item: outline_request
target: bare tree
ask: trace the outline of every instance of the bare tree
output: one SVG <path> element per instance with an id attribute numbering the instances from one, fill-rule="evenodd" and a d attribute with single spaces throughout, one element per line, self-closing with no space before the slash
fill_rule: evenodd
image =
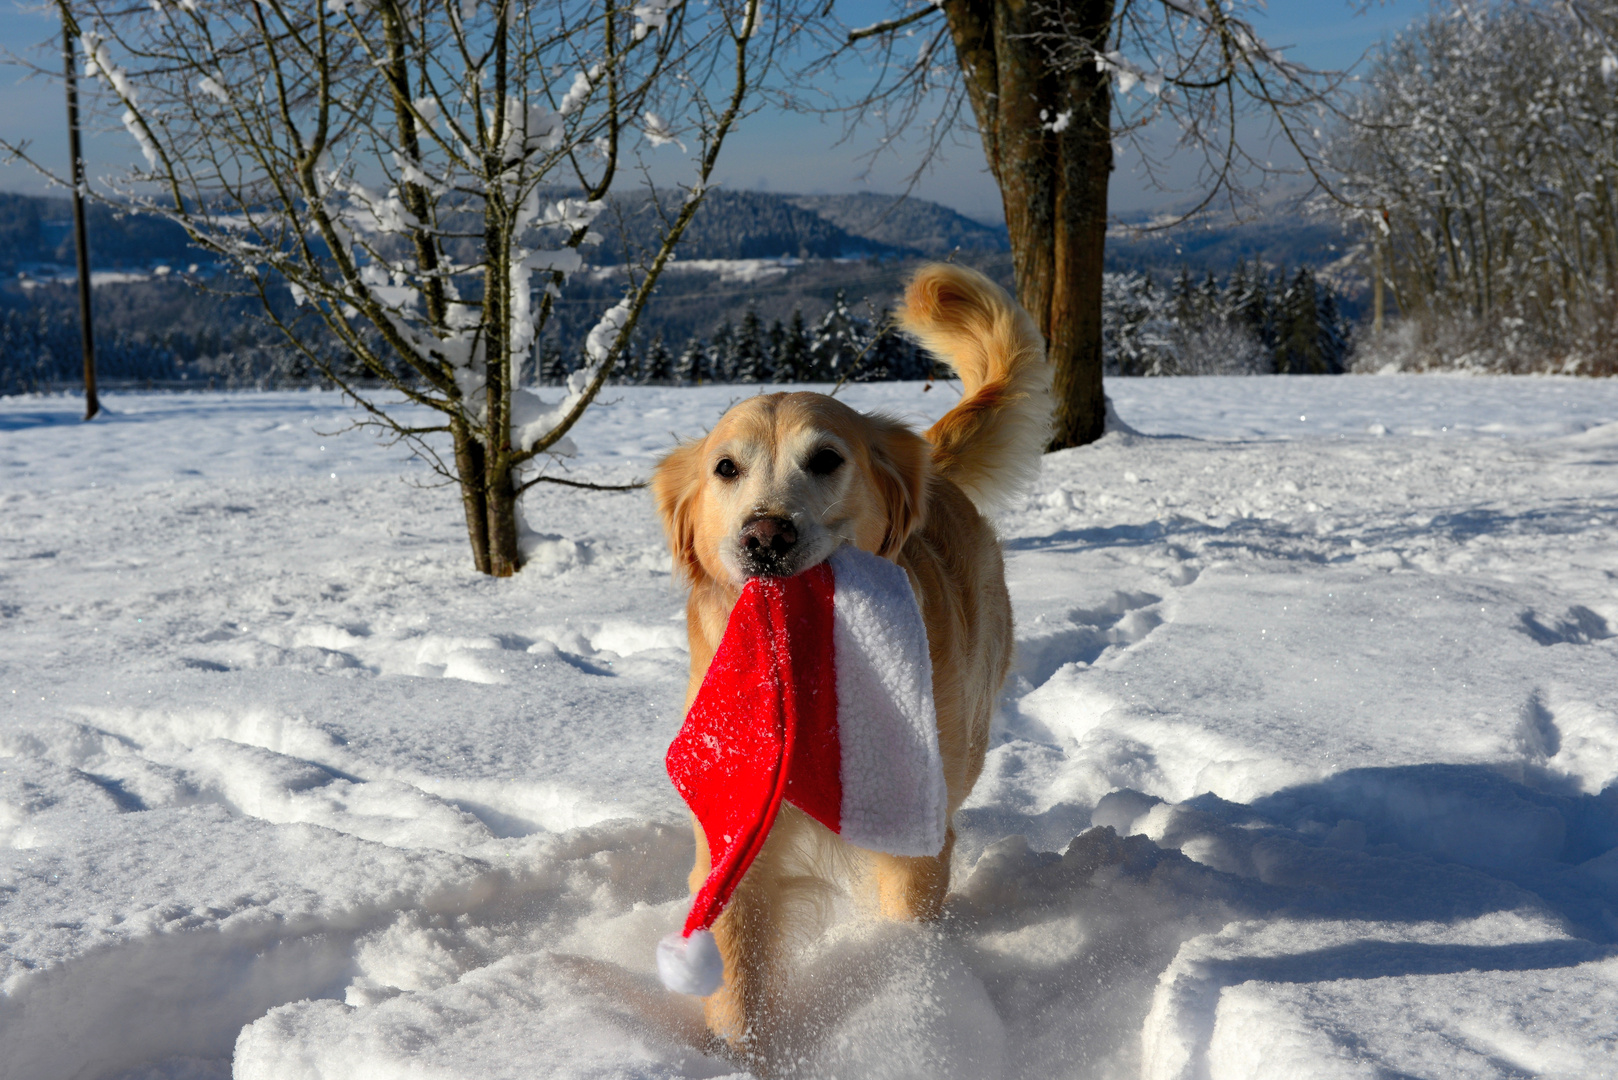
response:
<path id="1" fill-rule="evenodd" d="M 1101 302 L 1109 184 L 1117 145 L 1135 153 L 1148 182 L 1159 183 L 1169 153 L 1198 155 L 1200 200 L 1176 221 L 1200 214 L 1220 200 L 1236 210 L 1279 169 L 1237 135 L 1250 120 L 1268 121 L 1267 148 L 1278 139 L 1297 155 L 1290 171 L 1319 176 L 1318 121 L 1333 109 L 1343 76 L 1296 65 L 1260 37 L 1248 16 L 1260 0 L 944 0 L 924 4 L 901 0 L 893 18 L 860 29 L 833 25 L 831 47 L 810 71 L 823 71 L 850 50 L 862 50 L 878 64 L 882 78 L 871 92 L 838 104 L 856 121 L 882 125 L 884 146 L 922 124 L 928 164 L 969 109 L 991 170 L 1001 190 L 1010 238 L 1019 299 L 1043 329 L 1055 368 L 1056 416 L 1051 449 L 1087 444 L 1104 433 Z M 1164 131 L 1172 133 L 1172 150 L 1160 149 Z"/>
<path id="2" fill-rule="evenodd" d="M 82 0 L 78 7 L 85 67 L 139 146 L 145 161 L 105 195 L 180 223 L 195 243 L 247 279 L 291 345 L 360 404 L 370 422 L 409 444 L 460 489 L 476 567 L 501 577 L 520 567 L 518 496 L 536 482 L 574 483 L 546 468 L 573 450 L 567 434 L 607 380 L 680 237 L 699 206 L 722 148 L 794 23 L 788 17 L 761 18 L 760 1 L 562 0 L 519 4 L 511 0 L 156 0 Z M 567 277 L 580 269 L 612 187 L 637 167 L 651 184 L 643 152 L 690 141 L 693 173 L 675 198 L 644 203 L 659 219 L 657 245 L 631 254 L 627 288 L 586 336 L 586 366 L 571 376 L 557 401 L 516 385 Z M 336 349 L 322 348 L 310 324 L 320 327 Z M 453 459 L 439 457 L 447 435 Z"/>

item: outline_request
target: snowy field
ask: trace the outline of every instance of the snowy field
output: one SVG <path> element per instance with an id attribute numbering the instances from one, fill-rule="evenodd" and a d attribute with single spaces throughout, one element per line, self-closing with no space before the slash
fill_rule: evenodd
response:
<path id="1" fill-rule="evenodd" d="M 937 927 L 877 925 L 846 911 L 801 954 L 792 1013 L 807 1077 L 1589 1077 L 1618 1075 L 1618 380 L 1369 377 L 1117 380 L 1108 388 L 1129 432 L 1047 458 L 1037 490 L 1002 519 L 1021 655 L 983 779 L 962 814 L 949 916 Z M 0 1080 L 717 1077 L 736 1068 L 699 1052 L 697 1003 L 662 992 L 652 971 L 653 943 L 682 919 L 692 841 L 661 756 L 677 726 L 686 668 L 681 602 L 647 497 L 539 488 L 527 504 L 533 563 L 513 581 L 473 573 L 456 498 L 398 452 L 341 429 L 352 416 L 332 394 L 110 395 L 107 416 L 83 426 L 72 398 L 0 401 Z M 640 478 L 674 433 L 696 434 L 743 390 L 621 390 L 584 425 L 577 477 Z M 932 417 L 955 400 L 949 385 L 852 387 L 851 403 Z"/>

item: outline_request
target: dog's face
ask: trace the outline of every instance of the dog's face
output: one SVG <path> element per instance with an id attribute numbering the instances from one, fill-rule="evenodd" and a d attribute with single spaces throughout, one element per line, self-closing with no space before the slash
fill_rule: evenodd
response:
<path id="1" fill-rule="evenodd" d="M 897 420 L 862 414 L 823 394 L 779 393 L 751 398 L 733 407 L 705 438 L 682 444 L 659 463 L 652 484 L 678 569 L 693 581 L 706 577 L 737 587 L 753 576 L 791 576 L 824 560 L 845 542 L 884 556 L 894 556 L 921 520 L 930 461 L 926 442 Z"/>

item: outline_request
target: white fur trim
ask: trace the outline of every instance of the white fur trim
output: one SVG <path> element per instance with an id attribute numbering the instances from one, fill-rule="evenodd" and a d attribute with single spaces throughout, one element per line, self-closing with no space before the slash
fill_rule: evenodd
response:
<path id="1" fill-rule="evenodd" d="M 724 971 L 723 960 L 712 932 L 696 929 L 688 938 L 677 932 L 666 935 L 659 941 L 656 951 L 657 968 L 662 982 L 670 990 L 679 993 L 705 997 L 715 992 L 721 985 Z"/>
<path id="2" fill-rule="evenodd" d="M 835 577 L 834 640 L 841 761 L 840 835 L 857 846 L 896 855 L 929 856 L 941 852 L 946 836 L 948 803 L 939 748 L 930 658 L 924 622 L 906 571 L 890 561 L 846 545 L 831 557 Z"/>

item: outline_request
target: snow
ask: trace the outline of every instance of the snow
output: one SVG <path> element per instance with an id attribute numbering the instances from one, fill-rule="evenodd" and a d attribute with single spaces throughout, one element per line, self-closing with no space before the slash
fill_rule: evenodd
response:
<path id="1" fill-rule="evenodd" d="M 718 275 L 721 283 L 735 283 L 756 284 L 790 272 L 793 268 L 803 265 L 804 260 L 791 256 L 770 258 L 718 259 L 682 259 L 669 262 L 664 269 L 664 273 L 701 273 Z M 610 265 L 597 268 L 591 272 L 594 280 L 605 281 L 626 275 L 626 268 L 621 265 Z"/>
<path id="2" fill-rule="evenodd" d="M 1046 458 L 1037 488 L 1001 517 L 1020 651 L 982 779 L 963 811 L 947 920 L 931 928 L 874 923 L 838 900 L 827 932 L 803 947 L 782 1027 L 810 1075 L 963 1077 L 1598 1076 L 1618 1069 L 1618 383 L 1554 378 L 1358 376 L 1110 380 L 1108 390 L 1132 433 Z M 683 917 L 692 839 L 661 765 L 686 685 L 682 600 L 646 499 L 541 486 L 525 498 L 531 566 L 508 582 L 473 574 L 456 500 L 425 468 L 347 427 L 357 416 L 330 393 L 109 394 L 88 426 L 75 398 L 0 399 L 0 1077 L 720 1077 L 745 1071 L 706 1052 L 697 1005 L 658 986 L 654 947 Z M 754 388 L 610 389 L 577 430 L 573 477 L 625 482 Z M 870 384 L 842 392 L 856 406 L 936 417 L 956 399 L 949 384 Z"/>
<path id="3" fill-rule="evenodd" d="M 90 275 L 92 288 L 149 281 L 154 277 L 166 276 L 170 271 L 167 266 L 153 268 L 153 272 L 93 270 Z M 20 286 L 26 291 L 45 285 L 72 285 L 77 283 L 77 274 L 71 271 L 36 273 L 19 281 Z"/>

